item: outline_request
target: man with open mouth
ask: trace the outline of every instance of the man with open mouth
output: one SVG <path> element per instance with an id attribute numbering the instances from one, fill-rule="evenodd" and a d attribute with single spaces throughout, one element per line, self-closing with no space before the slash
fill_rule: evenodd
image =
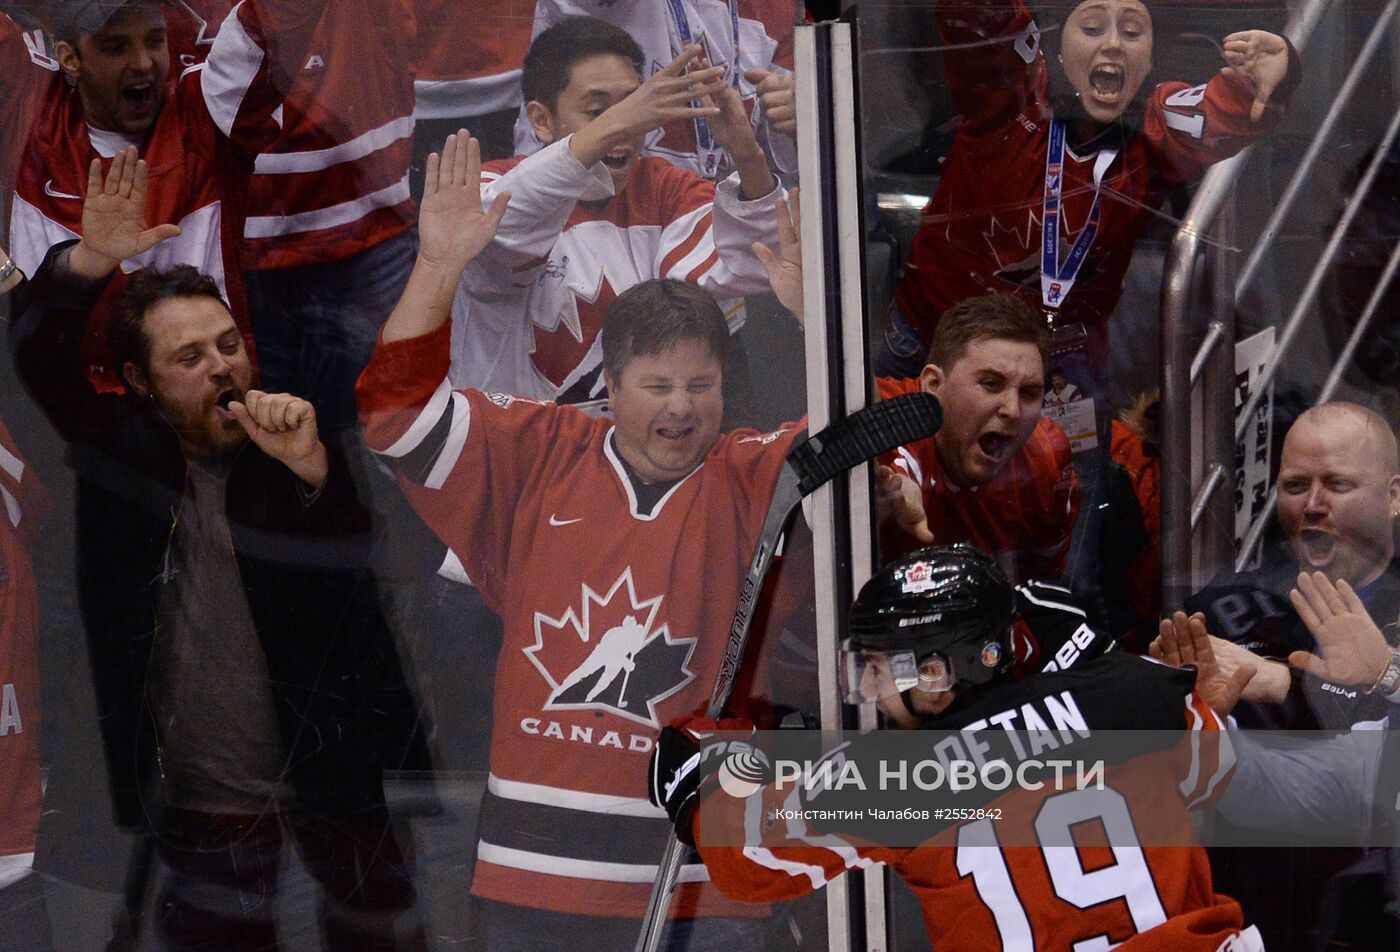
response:
<path id="1" fill-rule="evenodd" d="M 495 240 L 466 268 L 453 307 L 453 386 L 480 388 L 535 399 L 600 407 L 605 397 L 599 334 L 608 306 L 631 286 L 652 278 L 690 281 L 722 301 L 769 291 L 767 276 L 750 249 L 755 242 L 776 247 L 775 202 L 782 194 L 736 89 L 724 82 L 725 68 L 707 63 L 700 45 L 691 45 L 644 80 L 649 65 L 633 37 L 611 24 L 592 17 L 573 17 L 551 26 L 535 37 L 522 69 L 524 113 L 544 148 L 533 155 L 486 163 L 481 182 L 484 203 L 508 192 L 513 197 Z M 717 182 L 644 153 L 648 134 L 671 121 L 703 120 L 729 159 Z"/>
<path id="2" fill-rule="evenodd" d="M 1299 572 L 1323 572 L 1332 582 L 1345 581 L 1354 589 L 1378 625 L 1389 626 L 1400 614 L 1400 565 L 1395 552 L 1395 524 L 1400 511 L 1400 473 L 1396 437 L 1383 417 L 1355 403 L 1333 402 L 1309 409 L 1296 420 L 1284 439 L 1277 481 L 1277 516 L 1283 548 L 1265 552 L 1264 564 L 1257 571 L 1221 576 L 1187 602 L 1191 609 L 1204 611 L 1210 633 L 1265 658 L 1285 661 L 1290 651 L 1315 651 L 1314 640 L 1287 598 Z M 1260 674 L 1245 696 L 1266 706 L 1243 708 L 1242 716 L 1293 727 L 1341 727 L 1387 713 L 1383 700 L 1363 692 L 1339 689 L 1309 676 L 1289 676 L 1283 666 L 1246 658 L 1225 648 L 1227 658 L 1257 664 Z"/>
<path id="3" fill-rule="evenodd" d="M 121 262 L 149 250 L 178 229 L 146 226 L 148 172 L 134 145 L 117 152 L 105 177 L 98 158 L 90 164 L 81 239 L 54 246 L 23 290 L 13 335 L 17 367 L 37 402 L 69 444 L 78 480 L 78 602 L 86 629 L 116 823 L 153 846 L 162 868 L 137 860 L 128 879 L 134 895 L 160 882 L 155 925 L 162 948 L 278 949 L 273 910 L 283 845 L 291 839 L 321 890 L 317 912 L 327 950 L 420 948 L 411 867 L 389 825 L 382 780 L 385 769 L 426 767 L 416 717 L 371 573 L 371 515 L 356 498 L 349 462 L 332 435 L 321 433 L 312 404 L 296 395 L 259 391 L 245 341 L 214 279 L 188 266 L 137 270 L 116 300 L 107 333 L 126 393 L 102 393 L 86 380 L 78 342 L 99 298 L 110 293 Z"/>
<path id="4" fill-rule="evenodd" d="M 1044 371 L 1049 335 L 1039 315 L 1015 295 L 993 294 L 970 299 L 950 309 L 941 319 L 925 366 L 916 379 L 878 378 L 882 397 L 921 390 L 937 395 L 945 409 L 945 424 L 935 437 L 901 448 L 881 465 L 877 503 L 885 527 L 883 540 L 886 556 L 932 543 L 970 542 L 994 557 L 1014 580 L 1058 578 L 1065 570 L 1072 532 L 1079 513 L 1079 492 L 1068 439 L 1058 424 L 1040 415 L 1045 393 Z"/>
<path id="5" fill-rule="evenodd" d="M 69 0 L 52 4 L 57 70 L 31 62 L 5 64 L 12 70 L 29 72 L 19 80 L 45 84 L 45 99 L 22 154 L 10 224 L 10 252 L 26 274 L 35 274 L 50 246 L 80 234 L 89 163 L 100 158 L 105 170 L 120 151 L 134 145 L 150 170 L 151 223 L 177 226 L 181 230 L 123 265 L 115 279 L 119 286 L 136 268 L 189 265 L 213 276 L 250 350 L 252 341 L 243 282 L 244 261 L 241 248 L 247 196 L 255 155 L 282 134 L 277 117 L 287 91 L 283 84 L 302 70 L 324 0 L 255 0 L 241 5 L 222 27 L 228 39 L 211 49 L 204 69 L 172 70 L 164 4 L 157 0 Z M 90 377 L 111 391 L 123 385 L 99 331 L 107 315 L 105 303 L 91 322 L 84 347 Z"/>

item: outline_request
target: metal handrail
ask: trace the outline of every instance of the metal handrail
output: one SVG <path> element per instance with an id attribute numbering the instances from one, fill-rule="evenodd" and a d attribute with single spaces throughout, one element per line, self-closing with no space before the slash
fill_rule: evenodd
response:
<path id="1" fill-rule="evenodd" d="M 1235 438 L 1239 440 L 1248 428 L 1248 422 L 1264 398 L 1268 388 L 1320 291 L 1327 274 L 1388 155 L 1400 134 L 1400 110 L 1397 110 L 1366 171 L 1349 200 L 1323 252 L 1309 276 L 1309 280 L 1282 329 L 1270 360 L 1259 377 L 1258 383 L 1236 419 Z M 1400 0 L 1391 0 L 1392 11 L 1400 10 Z"/>
<path id="2" fill-rule="evenodd" d="M 1362 314 L 1323 386 L 1314 406 L 1328 402 L 1335 394 L 1345 370 L 1352 360 L 1361 340 L 1368 331 L 1378 311 L 1385 294 L 1400 268 L 1400 241 L 1397 241 L 1385 268 Z M 1270 491 L 1263 511 L 1249 529 L 1235 564 L 1236 571 L 1242 571 L 1250 562 L 1277 507 L 1277 492 L 1275 488 Z"/>
<path id="3" fill-rule="evenodd" d="M 1282 223 L 1295 206 L 1299 195 L 1317 160 L 1327 146 L 1362 78 L 1386 36 L 1385 26 L 1400 7 L 1400 0 L 1390 0 L 1385 11 L 1378 17 L 1366 41 L 1353 63 L 1350 71 L 1334 98 L 1327 114 L 1317 128 L 1313 140 L 1299 163 L 1241 272 L 1236 288 L 1236 299 L 1240 298 L 1256 276 L 1263 259 L 1279 233 Z"/>
<path id="4" fill-rule="evenodd" d="M 1190 459 L 1192 366 L 1197 361 L 1190 345 L 1190 299 L 1197 280 L 1197 256 L 1232 194 L 1253 147 L 1212 167 L 1203 178 L 1196 195 L 1167 251 L 1161 297 L 1160 341 L 1161 351 L 1162 459 L 1177 461 L 1175 466 L 1163 466 L 1161 480 L 1162 535 L 1161 546 L 1164 569 L 1191 565 L 1191 514 L 1197 503 L 1192 497 L 1191 474 L 1185 463 Z M 1295 48 L 1301 51 L 1331 5 L 1331 0 L 1310 0 L 1291 17 L 1285 31 Z M 1162 581 L 1163 605 L 1180 605 L 1187 593 L 1187 582 L 1176 573 L 1164 570 Z"/>

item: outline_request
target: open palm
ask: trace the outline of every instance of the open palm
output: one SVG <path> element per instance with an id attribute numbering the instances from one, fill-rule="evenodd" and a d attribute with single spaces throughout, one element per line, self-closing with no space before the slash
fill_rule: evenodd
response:
<path id="1" fill-rule="evenodd" d="M 463 129 L 447 138 L 441 155 L 433 154 L 428 159 L 424 194 L 421 205 L 419 225 L 420 255 L 425 261 L 450 273 L 458 273 L 491 242 L 506 211 L 509 195 L 504 193 L 497 196 L 489 209 L 482 209 L 480 190 L 480 145 Z"/>
<path id="2" fill-rule="evenodd" d="M 82 217 L 82 240 L 88 251 L 109 261 L 112 266 L 143 253 L 162 241 L 180 234 L 179 227 L 169 223 L 147 228 L 145 209 L 147 190 L 147 169 L 145 161 L 138 159 L 136 147 L 128 147 L 116 155 L 106 176 L 102 176 L 100 160 L 94 159 L 90 166 Z"/>

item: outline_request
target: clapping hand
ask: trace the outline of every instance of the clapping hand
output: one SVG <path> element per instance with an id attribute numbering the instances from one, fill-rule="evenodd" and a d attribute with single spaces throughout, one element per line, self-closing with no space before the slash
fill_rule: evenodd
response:
<path id="1" fill-rule="evenodd" d="M 765 119 L 770 130 L 790 137 L 796 135 L 796 108 L 794 78 L 792 74 L 755 69 L 750 69 L 744 73 L 746 79 L 753 84 Z"/>

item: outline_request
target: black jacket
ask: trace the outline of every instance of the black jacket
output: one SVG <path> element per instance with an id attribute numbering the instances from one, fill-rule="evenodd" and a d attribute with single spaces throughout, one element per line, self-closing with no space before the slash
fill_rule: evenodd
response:
<path id="1" fill-rule="evenodd" d="M 418 721 L 369 569 L 372 543 L 370 515 L 356 498 L 347 462 L 338 448 L 326 440 L 331 470 L 324 488 L 310 501 L 293 472 L 249 442 L 237 451 L 227 480 L 226 511 L 244 591 L 266 660 L 292 788 L 300 806 L 334 818 L 383 809 L 382 769 L 426 765 Z M 79 599 L 88 639 L 105 749 L 119 824 L 133 826 L 150 814 L 159 764 L 155 733 L 145 696 L 167 551 L 186 481 L 186 463 L 175 431 L 147 404 L 120 394 L 98 394 L 85 378 L 78 350 L 89 315 L 103 288 L 54 277 L 54 260 L 66 245 L 53 248 L 35 278 L 22 290 L 11 338 L 20 375 L 70 446 L 69 458 L 78 475 Z"/>

